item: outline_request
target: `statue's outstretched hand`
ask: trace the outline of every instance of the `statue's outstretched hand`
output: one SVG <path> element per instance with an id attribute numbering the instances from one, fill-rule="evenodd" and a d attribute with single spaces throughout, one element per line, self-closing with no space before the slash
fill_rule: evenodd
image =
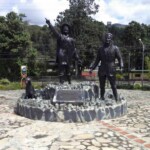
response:
<path id="1" fill-rule="evenodd" d="M 44 19 L 46 19 L 46 23 L 49 25 L 50 25 L 50 21 L 46 18 Z"/>

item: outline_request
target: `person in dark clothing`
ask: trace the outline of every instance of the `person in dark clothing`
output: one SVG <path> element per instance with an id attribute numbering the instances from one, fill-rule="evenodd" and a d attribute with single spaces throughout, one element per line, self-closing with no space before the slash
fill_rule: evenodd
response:
<path id="1" fill-rule="evenodd" d="M 63 83 L 64 81 L 64 77 L 67 77 L 68 83 L 71 84 L 71 66 L 74 59 L 77 60 L 79 59 L 77 53 L 75 46 L 75 40 L 71 37 L 70 36 L 70 26 L 67 24 L 63 24 L 61 27 L 61 33 L 57 32 L 50 22 L 50 21 L 46 19 L 46 23 L 47 23 L 51 31 L 53 32 L 57 39 L 57 44 L 56 59 L 56 63 L 58 63 L 59 71 L 59 77 L 60 83 Z"/>
<path id="2" fill-rule="evenodd" d="M 97 56 L 95 61 L 90 67 L 90 73 L 93 71 L 100 62 L 98 73 L 99 78 L 100 86 L 101 99 L 104 100 L 105 88 L 106 77 L 109 80 L 113 93 L 115 100 L 118 101 L 118 96 L 117 92 L 116 83 L 115 73 L 116 71 L 115 66 L 115 62 L 116 58 L 118 60 L 120 69 L 122 70 L 123 66 L 123 62 L 121 54 L 118 47 L 114 45 L 112 39 L 113 35 L 110 33 L 106 33 L 105 37 L 105 41 L 103 45 L 103 46 L 98 49 Z"/>
<path id="3" fill-rule="evenodd" d="M 26 88 L 25 99 L 30 99 L 35 98 L 35 90 L 33 86 L 32 85 L 31 80 L 32 79 L 28 78 L 26 80 Z"/>

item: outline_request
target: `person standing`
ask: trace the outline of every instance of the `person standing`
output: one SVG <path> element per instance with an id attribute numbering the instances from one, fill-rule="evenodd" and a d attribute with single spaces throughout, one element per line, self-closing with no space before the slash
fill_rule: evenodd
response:
<path id="1" fill-rule="evenodd" d="M 118 101 L 118 95 L 116 86 L 116 82 L 115 71 L 116 73 L 115 64 L 115 60 L 117 59 L 119 63 L 120 70 L 124 69 L 123 68 L 123 62 L 121 54 L 118 47 L 117 46 L 113 44 L 113 39 L 112 41 L 113 35 L 110 33 L 106 33 L 105 36 L 105 40 L 103 46 L 99 48 L 97 52 L 97 56 L 94 62 L 90 67 L 90 69 L 89 73 L 93 73 L 92 72 L 98 65 L 100 63 L 98 71 L 98 74 L 100 86 L 101 99 L 104 100 L 105 89 L 105 85 L 106 79 L 108 79 L 110 83 L 113 93 L 115 100 Z"/>

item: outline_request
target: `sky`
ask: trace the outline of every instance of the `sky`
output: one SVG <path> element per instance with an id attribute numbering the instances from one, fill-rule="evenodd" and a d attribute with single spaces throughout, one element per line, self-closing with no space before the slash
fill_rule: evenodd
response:
<path id="1" fill-rule="evenodd" d="M 117 23 L 124 24 L 128 25 L 131 21 L 135 21 L 149 25 L 150 25 L 150 10 L 149 12 L 150 4 L 150 0 L 95 0 L 96 3 L 99 4 L 99 12 L 95 15 L 91 16 L 96 20 L 101 21 L 106 24 L 108 23 L 106 22 L 112 22 L 112 24 Z M 53 25 L 55 21 L 55 20 L 59 13 L 69 8 L 69 2 L 66 0 L 0 0 L 0 16 L 4 16 L 11 11 L 15 11 L 17 13 L 24 13 L 26 16 L 26 20 L 30 22 L 28 23 L 39 25 L 44 25 L 45 23 L 45 18 L 49 18 Z"/>

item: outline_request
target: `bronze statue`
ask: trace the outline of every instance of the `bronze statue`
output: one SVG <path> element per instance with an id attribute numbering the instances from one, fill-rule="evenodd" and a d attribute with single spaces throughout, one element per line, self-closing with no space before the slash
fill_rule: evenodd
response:
<path id="1" fill-rule="evenodd" d="M 63 83 L 64 81 L 64 77 L 67 77 L 68 83 L 71 84 L 71 68 L 72 62 L 74 59 L 78 60 L 78 57 L 75 46 L 75 40 L 71 37 L 70 36 L 70 26 L 67 24 L 63 24 L 61 27 L 61 33 L 58 32 L 53 26 L 50 22 L 50 21 L 46 19 L 46 23 L 47 23 L 51 31 L 53 32 L 57 39 L 57 46 L 56 59 L 56 63 L 58 63 L 59 71 L 59 77 L 60 83 Z"/>
<path id="2" fill-rule="evenodd" d="M 116 73 L 115 64 L 115 60 L 117 57 L 117 61 L 118 59 L 120 69 L 122 70 L 123 66 L 123 61 L 121 55 L 121 54 L 118 47 L 113 44 L 112 37 L 113 37 L 111 33 L 106 33 L 105 37 L 105 41 L 103 45 L 103 46 L 98 49 L 97 56 L 95 62 L 91 65 L 90 69 L 90 73 L 94 70 L 99 63 L 100 63 L 98 71 L 98 73 L 100 85 L 101 99 L 104 100 L 105 88 L 106 77 L 109 80 L 113 93 L 114 96 L 116 101 L 118 101 L 118 97 L 116 85 L 115 71 Z"/>
<path id="3" fill-rule="evenodd" d="M 31 82 L 31 79 L 28 77 L 26 80 L 26 88 L 25 99 L 29 99 L 36 98 L 35 95 L 35 90 Z"/>

